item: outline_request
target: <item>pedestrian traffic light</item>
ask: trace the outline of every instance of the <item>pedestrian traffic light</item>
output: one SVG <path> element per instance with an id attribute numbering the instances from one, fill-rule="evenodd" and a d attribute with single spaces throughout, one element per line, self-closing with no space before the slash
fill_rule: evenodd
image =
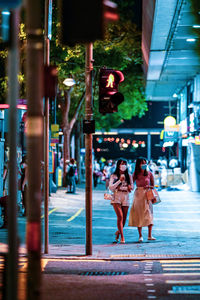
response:
<path id="1" fill-rule="evenodd" d="M 59 35 L 61 44 L 71 46 L 73 46 L 77 43 L 83 43 L 92 42 L 96 40 L 104 38 L 105 24 L 109 21 L 115 21 L 119 19 L 119 15 L 117 13 L 117 6 L 114 2 L 110 1 L 102 0 L 75 0 L 71 1 L 63 0 L 59 0 L 59 17 L 61 26 Z"/>
<path id="2" fill-rule="evenodd" d="M 99 112 L 103 114 L 117 112 L 118 110 L 118 105 L 122 103 L 124 100 L 124 96 L 119 92 L 118 91 L 118 85 L 124 80 L 124 76 L 122 72 L 117 70 L 102 68 L 100 69 L 99 86 Z"/>

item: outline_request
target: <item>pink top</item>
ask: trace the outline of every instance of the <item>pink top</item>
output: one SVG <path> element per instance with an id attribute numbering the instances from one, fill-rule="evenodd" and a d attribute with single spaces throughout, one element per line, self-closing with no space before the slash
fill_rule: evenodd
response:
<path id="1" fill-rule="evenodd" d="M 145 176 L 141 173 L 139 173 L 136 180 L 135 179 L 136 183 L 137 188 L 138 187 L 142 187 L 149 186 L 149 185 L 154 186 L 154 181 L 153 174 L 149 171 L 148 170 L 148 174 L 149 175 Z M 134 179 L 134 175 L 133 173 L 133 177 Z"/>

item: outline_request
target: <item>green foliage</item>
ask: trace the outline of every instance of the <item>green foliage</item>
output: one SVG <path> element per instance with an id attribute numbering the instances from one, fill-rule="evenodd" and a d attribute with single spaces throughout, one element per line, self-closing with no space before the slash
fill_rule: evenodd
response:
<path id="1" fill-rule="evenodd" d="M 24 72 L 25 66 L 24 67 L 25 57 L 25 52 L 26 38 L 25 27 L 24 23 L 21 23 L 19 27 L 19 31 L 20 59 L 20 67 L 19 65 L 20 70 L 18 76 L 19 83 L 20 87 L 19 93 L 19 97 L 24 98 L 25 98 L 25 76 Z M 0 72 L 0 103 L 4 103 L 6 102 L 8 86 L 8 78 L 6 72 L 7 61 L 8 55 L 8 50 L 6 49 L 1 51 L 0 52 L 0 67 L 1 65 Z"/>
<path id="2" fill-rule="evenodd" d="M 94 91 L 94 118 L 96 122 L 96 126 L 97 130 L 103 128 L 107 129 L 118 126 L 123 119 L 130 119 L 136 115 L 140 117 L 144 114 L 147 109 L 144 94 L 144 90 L 143 75 L 141 67 L 142 63 L 141 50 L 141 33 L 134 22 L 134 0 L 125 0 L 123 1 L 117 1 L 119 6 L 119 10 L 121 14 L 121 18 L 117 23 L 109 24 L 104 41 L 96 41 L 94 44 L 94 66 L 95 76 L 93 93 Z M 82 45 L 77 45 L 73 48 L 63 47 L 59 44 L 57 36 L 60 25 L 54 17 L 53 37 L 55 37 L 51 43 L 51 61 L 58 65 L 59 73 L 59 89 L 65 89 L 62 83 L 65 78 L 72 76 L 75 80 L 76 84 L 71 95 L 72 101 L 70 112 L 70 116 L 72 116 L 78 101 L 85 87 L 85 47 Z M 119 107 L 119 112 L 109 115 L 103 116 L 98 111 L 98 79 L 99 69 L 104 66 L 122 71 L 125 77 L 124 82 L 120 86 L 120 91 L 125 95 L 125 100 Z"/>

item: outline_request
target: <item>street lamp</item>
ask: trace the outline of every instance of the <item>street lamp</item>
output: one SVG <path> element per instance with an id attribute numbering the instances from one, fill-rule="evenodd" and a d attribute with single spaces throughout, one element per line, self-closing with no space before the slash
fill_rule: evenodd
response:
<path id="1" fill-rule="evenodd" d="M 64 136 L 63 157 L 63 180 L 65 180 L 65 176 L 66 172 L 65 167 L 66 169 L 66 159 L 69 159 L 70 153 L 69 143 L 70 137 L 70 125 L 68 119 L 69 115 L 68 117 L 70 106 L 70 95 L 73 87 L 76 83 L 74 79 L 72 78 L 66 78 L 63 82 L 64 85 L 68 87 L 68 89 L 64 92 L 66 92 L 67 100 L 67 108 L 65 111 L 67 114 L 64 119 L 65 119 L 64 125 L 65 129 Z"/>
<path id="2" fill-rule="evenodd" d="M 75 85 L 76 83 L 74 79 L 72 78 L 66 78 L 63 82 L 63 84 L 69 87 L 71 87 Z"/>

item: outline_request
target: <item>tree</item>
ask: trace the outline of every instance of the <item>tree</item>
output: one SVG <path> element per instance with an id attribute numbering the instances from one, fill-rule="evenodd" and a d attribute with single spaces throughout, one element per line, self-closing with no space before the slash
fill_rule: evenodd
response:
<path id="1" fill-rule="evenodd" d="M 192 8 L 192 14 L 194 15 L 196 22 L 197 26 L 198 25 L 200 24 L 200 1 L 198 0 L 191 0 Z M 200 54 L 200 37 L 199 28 L 193 28 L 193 32 L 194 32 L 196 36 L 197 34 L 199 38 L 198 38 L 196 42 L 198 46 L 194 48 L 197 49 L 198 54 Z"/>
<path id="2" fill-rule="evenodd" d="M 119 1 L 119 6 L 122 16 L 121 21 L 115 24 L 109 25 L 104 41 L 96 41 L 94 44 L 94 70 L 95 74 L 94 79 L 94 115 L 97 130 L 103 127 L 107 129 L 118 126 L 123 119 L 129 119 L 137 115 L 142 116 L 147 109 L 144 94 L 143 75 L 141 67 L 142 63 L 140 44 L 141 44 L 141 33 L 133 21 L 134 1 Z M 66 156 L 68 159 L 69 151 L 69 134 L 66 133 L 72 131 L 72 126 L 69 130 L 69 123 L 73 126 L 74 114 L 78 119 L 81 110 L 80 100 L 84 92 L 85 62 L 85 48 L 81 45 L 77 45 L 73 48 L 60 46 L 57 38 L 51 42 L 51 60 L 57 64 L 59 69 L 59 88 L 63 89 L 62 84 L 63 80 L 71 75 L 75 80 L 77 84 L 71 93 L 71 101 L 68 100 L 67 92 L 63 93 L 62 107 L 63 113 L 59 113 L 58 119 L 62 120 L 62 128 L 65 130 L 64 149 L 68 148 Z M 103 66 L 121 70 L 125 76 L 125 81 L 121 84 L 120 91 L 124 94 L 125 98 L 124 103 L 120 105 L 119 112 L 109 115 L 103 116 L 98 113 L 98 77 L 99 69 Z M 54 22 L 54 30 L 59 29 L 60 24 Z M 53 33 L 53 38 L 57 35 Z"/>

